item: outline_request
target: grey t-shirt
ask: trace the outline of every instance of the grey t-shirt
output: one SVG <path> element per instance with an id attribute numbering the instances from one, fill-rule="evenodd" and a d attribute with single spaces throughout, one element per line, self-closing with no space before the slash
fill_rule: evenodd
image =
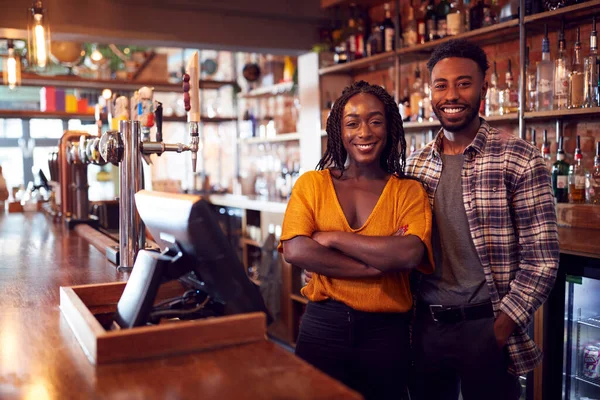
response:
<path id="1" fill-rule="evenodd" d="M 443 167 L 434 200 L 432 235 L 432 244 L 435 263 L 435 272 L 430 275 L 423 275 L 418 290 L 418 299 L 426 304 L 457 305 L 482 302 L 490 298 L 489 291 L 486 285 L 483 267 L 478 256 L 472 240 L 462 196 L 461 176 L 464 158 L 463 154 L 455 155 L 442 155 Z"/>

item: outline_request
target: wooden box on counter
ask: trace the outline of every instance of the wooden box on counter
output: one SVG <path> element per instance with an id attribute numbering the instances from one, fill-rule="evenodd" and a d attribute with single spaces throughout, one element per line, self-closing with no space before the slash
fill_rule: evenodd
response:
<path id="1" fill-rule="evenodd" d="M 577 228 L 596 229 L 600 230 L 600 206 L 589 204 L 573 204 L 560 203 L 556 204 L 557 220 L 559 227 Z"/>
<path id="2" fill-rule="evenodd" d="M 89 360 L 96 365 L 166 356 L 214 349 L 234 345 L 266 340 L 266 316 L 262 313 L 252 313 L 188 321 L 179 321 L 121 330 L 106 330 L 105 327 L 110 326 L 118 302 L 125 287 L 125 282 L 60 287 L 60 309 Z M 156 302 L 180 295 L 182 291 L 181 285 L 175 281 L 162 285 L 157 296 Z"/>

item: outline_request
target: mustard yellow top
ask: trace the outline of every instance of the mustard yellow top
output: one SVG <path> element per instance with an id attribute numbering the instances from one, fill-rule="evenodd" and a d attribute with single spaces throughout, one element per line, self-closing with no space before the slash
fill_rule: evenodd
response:
<path id="1" fill-rule="evenodd" d="M 420 238 L 427 248 L 429 264 L 421 265 L 418 269 L 425 273 L 433 273 L 433 259 L 431 247 L 431 229 L 432 217 L 430 204 L 425 191 L 418 181 L 392 176 L 386 184 L 377 203 L 364 225 L 358 229 L 352 229 L 349 225 L 338 200 L 329 170 L 307 172 L 300 177 L 294 187 L 285 214 L 278 251 L 282 252 L 282 242 L 298 236 L 311 237 L 314 232 L 341 231 L 370 236 L 390 236 L 402 229 L 405 235 L 414 235 Z M 331 299 L 342 302 L 356 310 L 372 312 L 407 312 L 413 305 L 407 272 L 390 272 L 379 277 L 367 278 L 331 278 L 315 273 L 309 284 L 302 289 L 302 294 L 312 301 Z"/>

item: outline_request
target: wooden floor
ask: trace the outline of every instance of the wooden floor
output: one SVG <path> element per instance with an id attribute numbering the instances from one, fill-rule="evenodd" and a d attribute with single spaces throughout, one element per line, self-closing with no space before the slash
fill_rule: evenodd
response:
<path id="1" fill-rule="evenodd" d="M 361 398 L 356 393 L 318 371 L 273 343 L 267 341 L 210 351 L 166 358 L 96 367 L 89 362 L 59 310 L 59 287 L 93 283 L 122 281 L 127 279 L 127 275 L 117 272 L 101 253 L 76 234 L 51 222 L 42 214 L 0 214 L 0 399 L 78 399 L 101 398 L 130 399 L 331 399 Z"/>

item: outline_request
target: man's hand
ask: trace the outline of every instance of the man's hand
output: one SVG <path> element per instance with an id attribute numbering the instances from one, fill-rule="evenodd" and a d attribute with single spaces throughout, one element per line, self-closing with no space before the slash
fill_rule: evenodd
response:
<path id="1" fill-rule="evenodd" d="M 505 313 L 501 311 L 498 316 L 494 323 L 494 331 L 496 339 L 497 344 L 500 349 L 504 348 L 508 339 L 512 334 L 518 325 Z"/>
<path id="2" fill-rule="evenodd" d="M 321 245 L 325 247 L 330 248 L 332 247 L 332 244 L 336 234 L 336 232 L 316 232 L 312 234 L 312 239 Z"/>
<path id="3" fill-rule="evenodd" d="M 312 279 L 313 272 L 306 270 L 305 271 L 305 276 L 304 281 L 305 285 L 309 284 Z"/>

